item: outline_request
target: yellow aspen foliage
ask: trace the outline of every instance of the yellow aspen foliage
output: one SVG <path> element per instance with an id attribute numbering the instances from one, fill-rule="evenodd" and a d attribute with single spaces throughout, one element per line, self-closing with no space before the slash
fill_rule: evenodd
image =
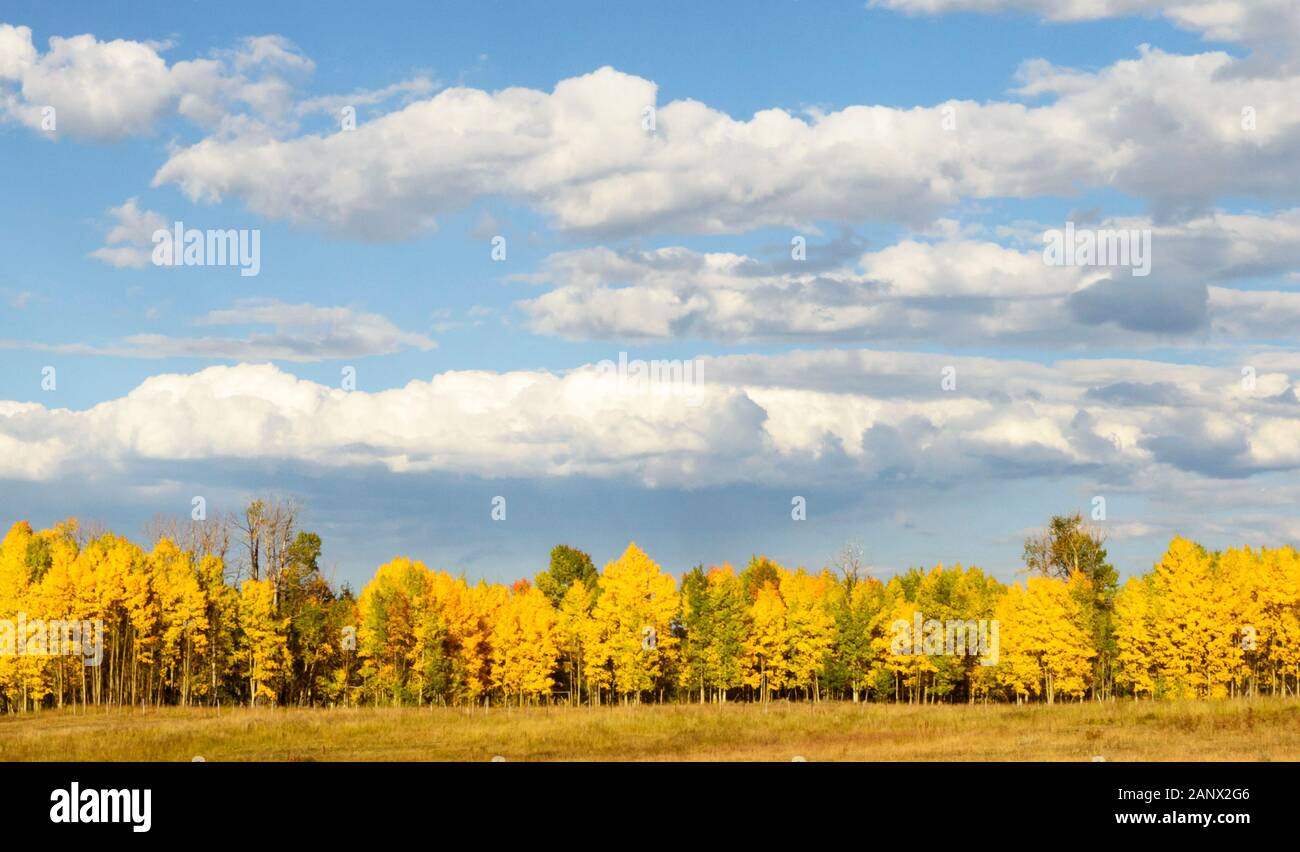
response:
<path id="1" fill-rule="evenodd" d="M 1218 581 L 1238 591 L 1238 643 L 1242 650 L 1242 666 L 1239 673 L 1245 690 L 1253 694 L 1266 684 L 1269 691 L 1277 691 L 1279 677 L 1284 681 L 1288 675 L 1300 681 L 1300 558 L 1292 547 L 1254 551 L 1248 548 L 1228 550 L 1220 556 Z"/>
<path id="2" fill-rule="evenodd" d="M 995 616 L 999 623 L 1000 633 L 999 661 L 997 667 L 997 680 L 1015 696 L 1017 703 L 1025 699 L 1037 696 L 1040 691 L 1040 667 L 1033 655 L 1022 653 L 1010 653 L 1012 646 L 1008 641 L 1010 630 L 1015 628 L 1025 607 L 1025 592 L 1020 584 L 1013 584 L 998 603 Z"/>
<path id="3" fill-rule="evenodd" d="M 1118 651 L 1116 682 L 1136 696 L 1152 696 L 1155 690 L 1154 665 L 1155 624 L 1154 617 L 1154 587 L 1148 579 L 1133 577 L 1124 585 L 1115 598 L 1115 626 Z"/>
<path id="4" fill-rule="evenodd" d="M 363 675 L 377 696 L 386 694 L 393 703 L 401 701 L 413 658 L 418 656 L 422 609 L 432 600 L 430 572 L 422 563 L 401 557 L 379 566 L 374 577 L 364 588 L 358 601 L 359 624 L 357 635 L 359 656 L 364 660 Z"/>
<path id="5" fill-rule="evenodd" d="M 165 684 L 180 689 L 182 703 L 188 702 L 192 684 L 192 674 L 196 658 L 205 652 L 207 644 L 208 617 L 206 596 L 190 554 L 182 550 L 165 537 L 159 541 L 150 557 L 159 602 L 160 628 L 159 661 Z"/>
<path id="6" fill-rule="evenodd" d="M 1276 670 L 1271 682 L 1271 690 L 1277 692 L 1275 682 L 1277 675 L 1288 676 L 1292 679 L 1293 691 L 1300 694 L 1300 553 L 1290 547 L 1265 551 L 1266 562 L 1270 565 L 1267 575 L 1276 578 L 1277 588 L 1269 602 L 1270 608 L 1276 613 L 1273 617 L 1274 631 L 1269 647 L 1270 663 Z"/>
<path id="7" fill-rule="evenodd" d="M 887 588 L 887 602 L 879 618 L 878 636 L 872 643 L 882 661 L 884 670 L 890 674 L 895 686 L 895 697 L 900 699 L 905 693 L 912 702 L 920 700 L 926 677 L 938 671 L 933 655 L 927 654 L 924 645 L 924 633 L 918 636 L 914 626 L 919 622 L 924 623 L 924 615 L 916 604 L 905 599 L 900 585 L 895 578 Z"/>
<path id="8" fill-rule="evenodd" d="M 749 612 L 750 629 L 745 641 L 745 684 L 757 691 L 761 700 L 767 701 L 773 692 L 784 688 L 790 675 L 787 634 L 786 606 L 776 585 L 769 582 L 760 587 Z"/>
<path id="9" fill-rule="evenodd" d="M 69 677 L 69 659 L 61 653 L 47 655 L 49 637 L 45 627 L 51 619 L 65 619 L 65 609 L 73 605 L 75 597 L 73 571 L 79 548 L 75 539 L 77 524 L 74 518 L 39 532 L 29 539 L 26 557 L 28 585 L 18 603 L 18 610 L 24 617 L 31 635 L 27 637 L 27 654 L 15 661 L 22 701 L 42 702 L 47 696 L 55 696 L 55 703 L 60 705 Z"/>
<path id="10" fill-rule="evenodd" d="M 504 605 L 506 593 L 504 588 L 483 583 L 468 587 L 462 579 L 450 601 L 453 605 L 453 613 L 449 618 L 449 631 L 459 655 L 458 660 L 464 693 L 471 700 L 476 700 L 486 694 L 490 688 L 490 676 L 492 625 L 498 611 Z"/>
<path id="11" fill-rule="evenodd" d="M 1244 689 L 1252 693 L 1258 690 L 1262 679 L 1273 689 L 1279 676 L 1296 669 L 1296 652 L 1300 647 L 1300 574 L 1295 550 L 1287 547 L 1253 552 L 1250 548 L 1230 549 L 1220 556 L 1220 581 L 1230 583 L 1239 593 L 1239 644 L 1242 649 L 1242 677 Z"/>
<path id="12" fill-rule="evenodd" d="M 998 608 L 1000 636 L 999 664 L 1002 681 L 1017 695 L 1041 695 L 1050 705 L 1059 697 L 1079 697 L 1088 689 L 1091 676 L 1090 662 L 1096 654 L 1091 638 L 1080 626 L 1082 619 L 1077 602 L 1066 583 L 1052 577 L 1028 577 L 1023 592 L 1018 584 L 1010 588 Z"/>
<path id="13" fill-rule="evenodd" d="M 1210 556 L 1201 546 L 1177 536 L 1171 542 L 1161 562 L 1156 564 L 1154 574 L 1156 592 L 1154 657 L 1159 674 L 1158 691 L 1169 698 L 1226 696 L 1228 684 L 1241 661 L 1241 651 L 1237 637 L 1239 630 L 1232 613 L 1225 605 L 1225 590 L 1217 589 L 1214 567 Z"/>
<path id="14" fill-rule="evenodd" d="M 0 617 L 10 618 L 14 615 L 30 584 L 31 572 L 27 562 L 27 555 L 34 531 L 26 521 L 13 523 L 0 546 Z"/>
<path id="15" fill-rule="evenodd" d="M 975 620 L 978 629 L 979 622 L 984 620 L 989 653 L 978 656 L 969 655 L 960 659 L 968 682 L 969 700 L 986 699 L 998 689 L 995 660 L 991 658 L 993 639 L 991 632 L 991 622 L 995 617 L 997 603 L 1005 593 L 1005 587 L 995 579 L 985 574 L 980 568 L 972 566 L 962 571 L 959 564 L 956 569 L 961 572 L 953 586 L 953 596 L 957 603 L 954 617 L 968 621 Z"/>
<path id="16" fill-rule="evenodd" d="M 582 579 L 575 579 L 561 601 L 557 625 L 558 637 L 568 665 L 571 669 L 570 681 L 574 686 L 574 694 L 570 694 L 570 700 L 575 702 L 582 689 L 582 672 L 587 669 L 587 638 L 592 632 L 591 610 L 594 604 L 594 589 L 589 589 Z"/>
<path id="17" fill-rule="evenodd" d="M 1151 572 L 1115 589 L 1115 573 L 1088 537 L 1056 538 L 1081 550 L 1037 551 L 1044 574 L 1008 588 L 976 568 L 909 569 L 885 583 L 852 570 L 811 574 L 756 556 L 739 575 L 727 565 L 685 572 L 681 585 L 634 544 L 596 576 L 586 553 L 558 547 L 540 585 L 475 582 L 400 557 L 379 567 L 357 597 L 321 576 L 321 537 L 302 530 L 287 548 L 263 551 L 268 579 L 235 585 L 227 579 L 221 530 L 170 526 L 149 552 L 110 532 L 88 537 L 72 519 L 38 532 L 23 521 L 9 527 L 0 548 L 0 713 L 77 704 L 140 705 L 245 702 L 424 704 L 545 702 L 565 693 L 570 703 L 656 699 L 725 702 L 739 697 L 946 702 L 1001 699 L 1055 701 L 1085 696 L 1196 697 L 1300 693 L 1300 556 L 1294 548 L 1231 548 L 1217 554 L 1177 537 Z M 54 636 L 74 623 L 101 625 L 100 665 L 92 665 Z M 31 641 L 14 651 L 20 618 Z M 1074 561 L 1090 569 L 1066 571 Z"/>
<path id="18" fill-rule="evenodd" d="M 132 704 L 141 699 L 142 686 L 138 684 L 137 672 L 144 667 L 151 667 L 156 661 L 156 652 L 159 641 L 159 609 L 152 576 L 147 562 L 142 559 L 130 563 L 122 577 L 122 598 L 129 626 L 128 641 L 135 650 L 131 664 Z"/>
<path id="19" fill-rule="evenodd" d="M 579 621 L 581 628 L 582 656 L 581 675 L 585 682 L 589 696 L 594 703 L 601 703 L 605 694 L 613 691 L 614 686 L 611 644 L 607 641 L 608 615 L 597 620 L 594 603 L 591 613 Z"/>
<path id="20" fill-rule="evenodd" d="M 676 641 L 672 628 L 679 611 L 676 580 L 632 542 L 620 557 L 607 565 L 599 580 L 600 594 L 593 609 L 588 681 L 594 684 L 602 682 L 625 700 L 639 699 L 642 693 L 655 689 L 673 660 Z M 601 668 L 609 672 L 608 680 L 600 673 Z"/>
<path id="21" fill-rule="evenodd" d="M 1211 592 L 1207 604 L 1216 633 L 1211 641 L 1223 658 L 1218 683 L 1210 686 L 1206 694 L 1215 697 L 1224 697 L 1238 694 L 1251 670 L 1251 661 L 1247 660 L 1243 638 L 1243 626 L 1258 613 L 1258 576 L 1265 568 L 1260 556 L 1247 548 L 1239 550 L 1233 549 L 1211 556 Z"/>
<path id="22" fill-rule="evenodd" d="M 277 687 L 289 663 L 285 633 L 288 620 L 276 617 L 274 604 L 275 590 L 272 581 L 248 579 L 241 586 L 238 613 L 241 636 L 240 648 L 244 658 L 244 673 L 249 683 L 250 694 L 253 704 L 264 698 L 273 703 L 277 700 Z"/>
<path id="23" fill-rule="evenodd" d="M 525 698 L 536 698 L 549 694 L 553 687 L 552 675 L 559 657 L 559 619 L 546 594 L 524 582 L 521 588 L 513 593 L 497 613 L 492 633 L 492 686 L 507 696 L 517 696 L 521 704 Z"/>
<path id="24" fill-rule="evenodd" d="M 56 528 L 48 550 L 49 561 L 38 583 L 30 592 L 26 609 L 29 618 L 37 618 L 48 624 L 53 620 L 68 622 L 80 609 L 77 591 L 82 582 L 81 575 L 85 561 L 79 559 L 80 549 L 74 537 L 76 529 L 75 520 Z M 82 682 L 82 659 L 61 646 L 62 637 L 58 637 L 60 645 L 49 652 L 53 655 L 43 661 L 32 660 L 28 661 L 30 676 L 38 677 L 49 685 L 57 706 L 62 706 L 64 696 L 70 684 Z"/>
<path id="25" fill-rule="evenodd" d="M 0 618 L 13 619 L 19 610 L 30 583 L 30 573 L 26 558 L 33 531 L 28 522 L 20 521 L 12 525 L 0 546 Z M 0 656 L 0 691 L 5 695 L 7 703 L 12 704 L 23 702 L 22 678 L 19 671 L 19 658 L 7 647 Z M 5 641 L 16 642 L 16 637 L 7 637 Z"/>
<path id="26" fill-rule="evenodd" d="M 125 603 L 126 577 L 133 572 L 139 572 L 146 561 L 145 553 L 137 546 L 124 538 L 107 534 L 89 542 L 79 557 L 82 568 L 80 575 L 82 586 L 78 592 L 79 604 L 85 617 L 102 618 L 104 625 L 104 658 L 91 683 L 92 701 L 116 703 L 129 699 L 133 690 L 132 675 L 136 668 L 133 641 L 135 630 L 129 619 Z"/>
<path id="27" fill-rule="evenodd" d="M 801 690 L 815 699 L 819 693 L 819 675 L 824 667 L 834 641 L 834 620 L 826 606 L 827 591 L 835 582 L 828 572 L 811 575 L 800 569 L 794 572 L 781 571 L 779 590 L 785 606 L 785 636 L 789 686 Z"/>

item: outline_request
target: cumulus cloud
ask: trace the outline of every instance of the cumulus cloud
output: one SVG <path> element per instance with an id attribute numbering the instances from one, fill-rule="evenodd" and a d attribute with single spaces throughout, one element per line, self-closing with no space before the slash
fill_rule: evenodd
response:
<path id="1" fill-rule="evenodd" d="M 679 247 L 650 250 L 579 249 L 550 255 L 538 273 L 515 275 L 513 280 L 546 286 L 547 293 L 518 302 L 535 331 L 576 339 L 663 339 L 693 337 L 734 343 L 758 339 L 891 341 L 942 340 L 945 344 L 1091 346 L 1101 343 L 1132 345 L 1198 344 L 1208 341 L 1244 343 L 1284 336 L 1300 315 L 1300 294 L 1283 290 L 1235 289 L 1225 285 L 1244 279 L 1281 276 L 1300 267 L 1300 209 L 1268 215 L 1219 213 L 1171 226 L 1136 217 L 1096 222 L 1098 230 L 1151 232 L 1151 276 L 1137 277 L 1123 267 L 1050 266 L 1044 262 L 1043 245 L 1002 244 L 960 237 L 935 241 L 908 239 L 858 257 L 857 264 L 837 267 L 813 263 L 820 249 L 809 246 L 808 272 L 797 262 L 769 262 L 738 254 L 700 252 Z"/>
<path id="2" fill-rule="evenodd" d="M 0 24 L 0 104 L 8 115 L 31 128 L 42 129 L 45 107 L 55 107 L 53 133 L 107 141 L 150 133 L 176 93 L 169 68 L 158 52 L 157 45 L 119 39 L 102 43 L 91 35 L 78 35 L 70 38 L 50 37 L 48 50 L 41 55 L 33 45 L 30 27 Z"/>
<path id="3" fill-rule="evenodd" d="M 235 47 L 216 51 L 211 58 L 178 62 L 171 68 L 178 95 L 176 107 L 178 113 L 195 124 L 218 135 L 243 135 L 251 138 L 272 139 L 278 135 L 295 131 L 298 126 L 295 116 L 298 88 L 315 70 L 314 62 L 302 54 L 290 40 L 278 35 L 244 37 Z"/>
<path id="4" fill-rule="evenodd" d="M 1288 73 L 1248 78 L 1231 76 L 1236 60 L 1223 52 L 1181 57 L 1145 47 L 1139 56 L 1090 73 L 1032 61 L 1019 70 L 1019 97 L 1049 100 L 1039 107 L 1015 102 L 954 102 L 905 109 L 865 105 L 802 117 L 771 108 L 742 121 L 697 101 L 681 100 L 658 106 L 654 132 L 642 128 L 643 111 L 657 103 L 655 83 L 608 67 L 559 82 L 553 90 L 449 88 L 345 132 L 282 139 L 210 138 L 176 152 L 155 174 L 154 185 L 176 185 L 195 201 L 240 198 L 261 215 L 354 236 L 391 239 L 411 236 L 478 197 L 508 195 L 536 207 L 561 229 L 607 234 L 659 231 L 726 233 L 778 225 L 798 227 L 819 221 L 929 221 L 962 199 L 1067 195 L 1084 188 L 1113 188 L 1147 198 L 1162 216 L 1202 212 L 1222 195 L 1293 198 L 1300 187 L 1300 118 L 1292 108 L 1299 78 Z M 1254 109 L 1251 130 L 1242 122 L 1245 107 Z"/>
<path id="5" fill-rule="evenodd" d="M 0 348 L 21 348 L 70 354 L 82 354 L 132 358 L 191 358 L 240 361 L 267 360 L 310 362 L 388 354 L 408 347 L 427 352 L 437 344 L 423 334 L 403 331 L 386 318 L 346 307 L 287 304 L 267 299 L 240 299 L 233 308 L 212 311 L 194 322 L 198 326 L 271 326 L 270 332 L 254 331 L 243 337 L 217 336 L 180 336 L 138 333 L 106 346 L 82 344 L 51 344 L 28 341 L 0 341 Z"/>
<path id="6" fill-rule="evenodd" d="M 91 252 L 90 257 L 115 267 L 137 269 L 147 267 L 151 261 L 152 235 L 158 230 L 170 230 L 171 224 L 162 215 L 154 211 L 140 208 L 136 198 L 130 198 L 121 205 L 109 209 L 108 214 L 115 222 L 106 234 L 106 245 Z"/>
<path id="7" fill-rule="evenodd" d="M 0 24 L 0 114 L 55 137 L 66 135 L 83 140 L 107 142 L 154 133 L 159 120 L 176 111 L 207 130 L 246 133 L 283 124 L 293 105 L 294 83 L 315 68 L 288 40 L 278 36 L 247 37 L 235 48 L 218 52 L 215 57 L 168 64 L 162 54 L 169 45 L 120 39 L 104 42 L 89 34 L 50 38 L 47 52 L 38 52 L 29 27 Z M 53 108 L 53 124 L 47 121 L 46 109 Z"/>
<path id="8" fill-rule="evenodd" d="M 34 44 L 30 27 L 0 24 L 0 118 L 6 117 L 56 138 L 66 135 L 79 140 L 105 142 L 153 134 L 162 119 L 176 113 L 214 136 L 266 140 L 299 131 L 299 117 L 331 108 L 339 99 L 328 95 L 302 100 L 299 91 L 316 66 L 290 40 L 278 35 L 248 36 L 232 47 L 216 50 L 210 56 L 169 63 L 163 56 L 170 44 L 119 39 L 104 42 L 89 34 L 51 38 L 44 54 Z M 354 93 L 347 102 L 366 106 L 429 92 L 436 84 L 425 75 L 379 89 Z M 53 108 L 53 122 L 46 120 L 48 108 Z"/>
<path id="9" fill-rule="evenodd" d="M 759 339 L 894 340 L 942 337 L 951 342 L 1003 340 L 1041 328 L 1048 316 L 1043 299 L 1062 299 L 1099 273 L 1044 266 L 1041 256 L 988 243 L 962 242 L 929 244 L 909 240 L 861 257 L 858 266 L 806 273 L 779 271 L 773 265 L 740 255 L 671 248 L 648 251 L 585 249 L 550 256 L 537 276 L 520 277 L 549 284 L 550 292 L 518 303 L 536 331 L 576 339 L 695 337 L 735 342 Z"/>
<path id="10" fill-rule="evenodd" d="M 126 396 L 80 412 L 15 402 L 0 403 L 0 477 L 41 480 L 99 466 L 230 458 L 303 462 L 328 468 L 378 466 L 395 473 L 442 472 L 488 477 L 592 476 L 692 488 L 740 482 L 888 480 L 951 484 L 973 477 L 1007 479 L 1089 472 L 1118 481 L 1134 481 L 1168 470 L 1207 477 L 1235 477 L 1300 467 L 1300 425 L 1293 406 L 1276 401 L 1277 392 L 1294 386 L 1290 373 L 1263 371 L 1251 389 L 1230 369 L 1119 360 L 1078 360 L 1051 364 L 920 354 L 853 350 L 703 358 L 700 384 L 689 398 L 623 382 L 595 364 L 568 371 L 450 371 L 391 390 L 348 392 L 300 379 L 269 365 L 246 364 L 150 378 Z M 955 369 L 956 390 L 942 389 L 944 367 Z M 1181 400 L 1179 417 L 1171 418 L 1166 404 L 1171 393 Z M 1158 389 L 1146 400 L 1139 385 Z"/>
<path id="11" fill-rule="evenodd" d="M 962 200 L 1071 194 L 1082 189 L 1114 189 L 1145 198 L 1162 218 L 1202 214 L 1220 197 L 1294 198 L 1300 188 L 1300 119 L 1293 108 L 1300 72 L 1284 65 L 1243 73 L 1246 61 L 1218 51 L 1182 57 L 1144 47 L 1139 56 L 1090 72 L 1034 60 L 1019 68 L 1015 101 L 956 101 L 899 108 L 866 104 L 803 115 L 772 107 L 743 120 L 692 99 L 658 105 L 656 83 L 608 67 L 558 82 L 552 90 L 447 88 L 429 96 L 437 85 L 426 75 L 346 96 L 299 97 L 299 89 L 315 64 L 281 35 L 254 36 L 208 57 L 166 64 L 158 44 L 80 36 L 52 39 L 45 54 L 35 49 L 28 27 L 0 26 L 0 103 L 6 115 L 38 129 L 44 105 L 58 108 L 58 133 L 105 141 L 148 132 L 173 109 L 209 134 L 174 151 L 154 176 L 154 185 L 175 185 L 194 200 L 240 199 L 261 215 L 360 238 L 401 239 L 430 228 L 440 216 L 487 196 L 506 196 L 538 208 L 560 229 L 612 235 L 649 232 L 736 233 L 766 226 L 808 227 L 817 222 L 899 221 L 922 227 Z M 1268 0 L 1255 4 L 1186 0 L 1165 12 L 1217 38 L 1251 39 L 1293 31 L 1294 16 Z M 400 98 L 404 104 L 344 131 L 302 134 L 301 116 L 336 109 L 348 98 L 365 106 Z M 1087 16 L 1070 2 L 898 0 L 892 5 L 911 11 L 1024 6 L 1063 20 Z M 1156 7 L 1118 1 L 1106 9 L 1116 14 Z M 646 110 L 657 107 L 653 131 L 643 125 Z"/>

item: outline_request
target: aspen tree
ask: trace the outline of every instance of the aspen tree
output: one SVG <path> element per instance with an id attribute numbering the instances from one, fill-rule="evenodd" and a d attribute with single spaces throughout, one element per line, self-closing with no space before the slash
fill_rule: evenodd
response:
<path id="1" fill-rule="evenodd" d="M 820 677 L 833 644 L 834 634 L 834 621 L 825 605 L 828 588 L 834 583 L 829 571 L 813 576 L 800 569 L 794 572 L 782 571 L 779 589 L 785 605 L 785 639 L 789 686 L 802 692 L 813 702 L 820 697 Z"/>
<path id="2" fill-rule="evenodd" d="M 576 579 L 568 588 L 561 603 L 558 625 L 558 629 L 565 664 L 569 667 L 570 703 L 577 704 L 582 701 L 582 674 L 588 666 L 586 650 L 587 637 L 592 632 L 591 611 L 594 604 L 595 588 L 590 588 L 580 579 Z"/>
<path id="3" fill-rule="evenodd" d="M 671 631 L 680 607 L 675 580 L 632 542 L 621 557 L 607 565 L 600 578 L 601 593 L 593 609 L 593 660 L 610 669 L 612 688 L 626 701 L 639 701 L 642 694 L 655 688 L 666 668 L 675 661 L 676 638 Z"/>
<path id="4" fill-rule="evenodd" d="M 1053 577 L 1031 576 L 1026 579 L 1024 590 L 1017 584 L 1010 589 L 998 611 L 1000 626 L 1000 661 L 1003 682 L 1019 695 L 1041 695 L 1050 705 L 1059 697 L 1081 697 L 1087 688 L 1092 674 L 1090 663 L 1096 653 L 1091 637 L 1080 627 L 1081 617 L 1078 603 L 1072 596 L 1066 583 Z"/>
<path id="5" fill-rule="evenodd" d="M 521 705 L 525 699 L 536 699 L 548 695 L 553 687 L 552 675 L 559 657 L 559 640 L 558 617 L 547 596 L 523 580 L 497 612 L 492 634 L 491 667 L 492 687 L 499 690 L 507 701 L 514 697 Z"/>
<path id="6" fill-rule="evenodd" d="M 1115 611 L 1118 660 L 1117 683 L 1134 695 L 1152 697 L 1156 684 L 1153 676 L 1154 660 L 1155 627 L 1153 599 L 1155 592 L 1150 579 L 1134 577 L 1127 581 L 1115 598 Z"/>
<path id="7" fill-rule="evenodd" d="M 1215 575 L 1210 555 L 1201 547 L 1181 537 L 1174 537 L 1161 561 L 1155 565 L 1154 578 L 1156 591 L 1154 656 L 1160 676 L 1160 689 L 1169 697 L 1220 696 L 1226 694 L 1226 687 L 1240 659 L 1240 649 L 1235 637 L 1237 630 L 1215 586 Z"/>
<path id="8" fill-rule="evenodd" d="M 749 613 L 750 630 L 745 642 L 745 684 L 756 691 L 760 700 L 766 703 L 772 695 L 785 687 L 789 673 L 786 608 L 777 586 L 769 582 L 758 589 Z"/>
<path id="9" fill-rule="evenodd" d="M 271 580 L 257 580 L 247 579 L 241 587 L 238 608 L 240 639 L 239 649 L 243 657 L 243 672 L 249 687 L 248 699 L 250 707 L 264 699 L 273 703 L 278 699 L 278 687 L 288 666 L 287 651 L 287 619 L 278 618 L 274 612 L 275 588 Z"/>

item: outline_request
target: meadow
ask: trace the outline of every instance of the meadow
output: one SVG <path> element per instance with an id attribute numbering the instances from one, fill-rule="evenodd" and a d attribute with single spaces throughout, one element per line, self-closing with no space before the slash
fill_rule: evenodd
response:
<path id="1" fill-rule="evenodd" d="M 285 708 L 271 709 L 174 707 L 46 710 L 0 717 L 0 759 L 7 761 L 190 761 L 198 755 L 209 761 L 489 761 L 496 755 L 514 761 L 789 761 L 801 756 L 808 761 L 1089 761 L 1098 755 L 1109 761 L 1300 761 L 1300 698 L 1262 698 L 1251 700 L 1184 702 L 1121 701 L 1042 705 L 919 705 L 834 702 L 710 705 L 676 704 L 602 707 L 452 708 Z"/>

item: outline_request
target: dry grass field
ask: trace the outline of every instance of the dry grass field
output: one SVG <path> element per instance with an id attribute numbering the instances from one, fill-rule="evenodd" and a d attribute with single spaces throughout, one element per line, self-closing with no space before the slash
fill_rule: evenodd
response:
<path id="1" fill-rule="evenodd" d="M 837 703 L 753 705 L 500 709 L 311 709 L 181 708 L 54 711 L 0 718 L 0 759 L 7 761 L 188 761 L 199 755 L 210 761 L 436 760 L 485 761 L 498 754 L 510 761 L 596 760 L 787 761 L 798 755 L 809 761 L 1016 761 L 1021 760 L 1086 761 L 1099 754 L 1109 761 L 1213 760 L 1300 761 L 1300 700 L 1263 700 L 1206 703 L 1117 702 L 1043 706 L 921 706 Z"/>

